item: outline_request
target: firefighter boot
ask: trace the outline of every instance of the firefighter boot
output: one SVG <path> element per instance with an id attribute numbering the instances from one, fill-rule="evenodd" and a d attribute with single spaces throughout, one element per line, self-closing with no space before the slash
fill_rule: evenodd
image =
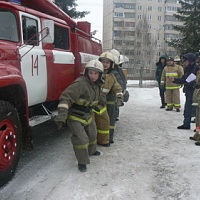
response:
<path id="1" fill-rule="evenodd" d="M 196 132 L 193 137 L 189 137 L 190 141 L 191 140 L 197 141 L 200 136 L 198 132 Z"/>
<path id="2" fill-rule="evenodd" d="M 86 164 L 78 164 L 78 168 L 80 172 L 86 172 L 87 170 Z"/>
<path id="3" fill-rule="evenodd" d="M 174 108 L 167 107 L 166 111 L 172 111 L 173 109 Z"/>
<path id="4" fill-rule="evenodd" d="M 92 155 L 97 156 L 99 156 L 101 153 L 99 151 L 95 151 Z"/>
<path id="5" fill-rule="evenodd" d="M 106 144 L 97 144 L 104 147 L 110 147 L 110 143 Z"/>
<path id="6" fill-rule="evenodd" d="M 114 129 L 110 129 L 110 144 L 114 143 L 113 136 L 114 138 Z"/>

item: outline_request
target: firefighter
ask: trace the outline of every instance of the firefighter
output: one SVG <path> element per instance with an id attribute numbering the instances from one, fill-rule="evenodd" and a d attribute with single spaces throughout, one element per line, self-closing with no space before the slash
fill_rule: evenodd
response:
<path id="1" fill-rule="evenodd" d="M 192 140 L 198 141 L 195 144 L 195 145 L 200 146 L 200 70 L 198 70 L 196 80 L 195 88 L 193 96 L 193 101 L 192 105 L 196 107 L 196 118 L 195 122 L 196 124 L 195 133 L 193 137 L 188 137 Z"/>
<path id="2" fill-rule="evenodd" d="M 174 59 L 174 63 L 178 65 L 180 65 L 180 62 L 181 60 L 179 56 L 175 56 Z"/>
<path id="3" fill-rule="evenodd" d="M 120 64 L 121 64 L 124 62 L 120 63 L 120 54 L 118 50 L 114 49 L 110 50 L 110 52 L 114 57 L 114 68 L 111 73 L 113 73 L 115 76 L 118 82 L 122 88 L 123 96 L 123 99 L 125 99 L 124 96 L 125 98 L 128 94 L 129 95 L 127 90 L 126 89 L 126 85 L 127 83 L 126 78 L 121 68 L 120 69 Z M 118 121 L 119 119 L 119 109 L 116 105 L 115 112 L 116 110 L 116 119 L 114 120 Z"/>
<path id="4" fill-rule="evenodd" d="M 103 85 L 102 86 L 102 92 L 101 99 L 105 99 L 105 103 L 97 106 L 98 107 L 94 110 L 95 114 L 95 119 L 97 127 L 97 143 L 103 146 L 108 147 L 110 146 L 110 143 L 114 143 L 113 136 L 114 138 L 115 118 L 115 105 L 116 103 L 118 107 L 123 105 L 123 100 L 122 89 L 121 87 L 117 81 L 114 75 L 111 73 L 114 67 L 114 58 L 112 54 L 108 52 L 105 52 L 100 55 L 99 59 L 102 63 L 104 68 L 105 77 L 105 81 Z"/>
<path id="5" fill-rule="evenodd" d="M 183 70 L 182 66 L 181 66 L 174 64 L 174 58 L 169 56 L 167 66 L 164 67 L 162 74 L 161 81 L 161 85 L 166 87 L 166 97 L 167 107 L 166 111 L 170 111 L 173 110 L 173 106 L 175 108 L 177 112 L 180 112 L 180 94 L 179 90 L 180 86 L 181 85 L 173 83 L 174 78 L 181 78 L 183 75 Z"/>
<path id="6" fill-rule="evenodd" d="M 60 101 L 58 105 L 58 114 L 55 119 L 55 123 L 60 130 L 67 121 L 68 126 L 72 133 L 71 142 L 72 142 L 75 155 L 78 161 L 78 167 L 79 171 L 84 172 L 87 170 L 86 165 L 90 163 L 89 155 L 100 155 L 100 152 L 96 150 L 96 127 L 95 123 L 93 119 L 93 115 L 92 108 L 98 103 L 101 91 L 103 67 L 102 63 L 97 60 L 92 60 L 86 64 L 84 72 L 84 76 L 78 78 L 68 87 L 64 90 L 60 97 Z"/>

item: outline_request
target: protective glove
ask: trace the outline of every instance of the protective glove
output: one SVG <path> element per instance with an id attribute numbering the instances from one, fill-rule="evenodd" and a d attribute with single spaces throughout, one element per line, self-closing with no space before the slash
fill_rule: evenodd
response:
<path id="1" fill-rule="evenodd" d="M 123 95 L 123 100 L 124 102 L 128 102 L 129 98 L 129 92 L 126 90 L 124 90 Z"/>
<path id="2" fill-rule="evenodd" d="M 55 121 L 55 123 L 57 127 L 58 130 L 61 130 L 64 126 L 65 123 L 64 123 L 60 121 Z"/>
<path id="3" fill-rule="evenodd" d="M 68 109 L 64 108 L 58 108 L 58 114 L 54 119 L 54 121 L 56 125 L 59 130 L 62 129 L 66 121 L 68 113 Z"/>
<path id="4" fill-rule="evenodd" d="M 124 106 L 123 99 L 124 98 L 118 97 L 116 99 L 116 106 L 119 107 Z"/>
<path id="5" fill-rule="evenodd" d="M 99 100 L 98 104 L 104 106 L 105 106 L 107 102 L 106 95 L 102 94 L 101 94 L 99 98 Z"/>

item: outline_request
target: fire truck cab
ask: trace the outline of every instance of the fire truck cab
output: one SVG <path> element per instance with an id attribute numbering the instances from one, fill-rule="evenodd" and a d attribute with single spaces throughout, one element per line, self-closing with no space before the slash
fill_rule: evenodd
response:
<path id="1" fill-rule="evenodd" d="M 84 66 L 88 61 L 98 58 L 102 51 L 101 42 L 94 41 L 90 33 L 90 23 L 86 22 L 75 22 L 65 13 L 49 0 L 21 0 L 21 3 L 17 2 L 0 1 L 0 186 L 4 185 L 11 179 L 15 172 L 19 160 L 21 147 L 31 148 L 31 131 L 29 123 L 30 111 L 34 106 L 56 101 L 58 100 L 61 93 L 70 83 L 80 76 Z"/>

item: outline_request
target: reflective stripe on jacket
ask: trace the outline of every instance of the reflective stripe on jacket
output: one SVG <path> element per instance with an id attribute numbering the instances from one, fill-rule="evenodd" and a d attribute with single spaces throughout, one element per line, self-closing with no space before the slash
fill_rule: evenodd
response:
<path id="1" fill-rule="evenodd" d="M 184 73 L 183 71 L 183 67 L 175 64 L 172 66 L 168 66 L 170 65 L 165 66 L 163 70 L 161 80 L 161 84 L 165 84 L 166 89 L 179 89 L 180 87 L 180 85 L 178 84 L 176 84 L 172 82 L 174 78 L 180 78 L 182 77 Z"/>
<path id="2" fill-rule="evenodd" d="M 58 107 L 62 107 L 69 108 L 68 116 L 72 119 L 83 123 L 86 124 L 90 123 L 91 118 L 92 114 L 92 107 L 98 103 L 100 95 L 101 90 L 100 86 L 99 86 L 92 82 L 87 78 L 87 77 L 83 76 L 77 79 L 68 87 L 64 90 L 60 97 L 60 101 Z"/>

